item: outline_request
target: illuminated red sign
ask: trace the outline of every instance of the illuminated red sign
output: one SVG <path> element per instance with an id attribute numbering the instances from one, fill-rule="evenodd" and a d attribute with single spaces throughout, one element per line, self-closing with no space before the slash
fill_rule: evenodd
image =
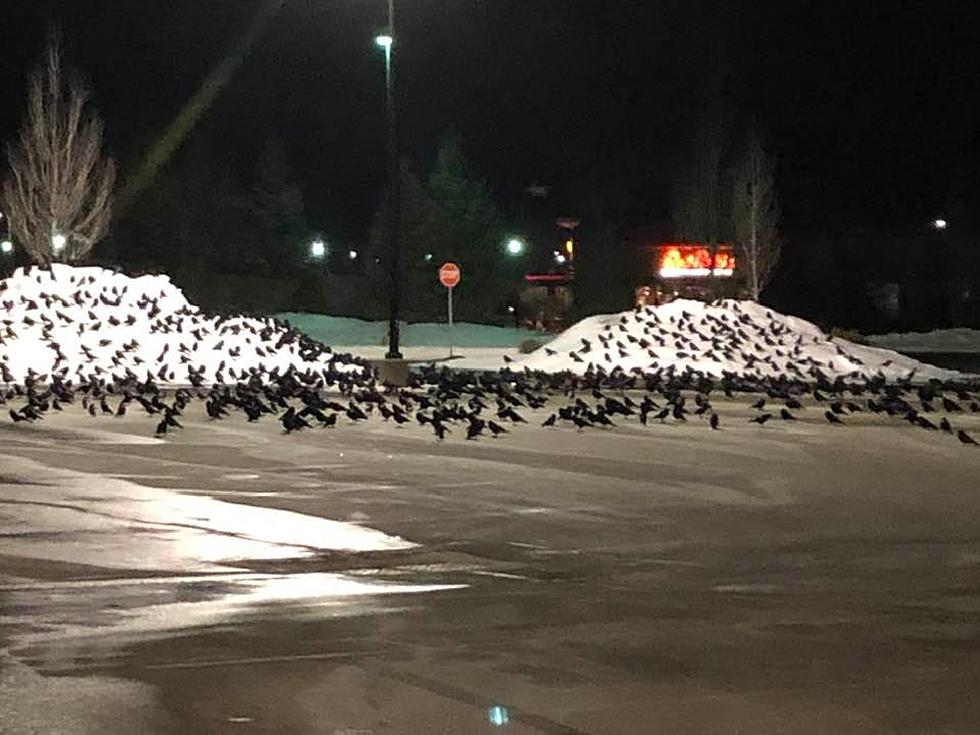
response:
<path id="1" fill-rule="evenodd" d="M 735 258 L 730 246 L 721 246 L 715 249 L 702 245 L 678 244 L 665 244 L 658 247 L 658 272 L 661 277 L 666 278 L 717 276 L 731 276 L 735 268 Z"/>

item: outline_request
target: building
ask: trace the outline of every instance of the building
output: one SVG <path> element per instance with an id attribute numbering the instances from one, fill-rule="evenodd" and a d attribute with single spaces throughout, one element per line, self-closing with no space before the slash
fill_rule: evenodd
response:
<path id="1" fill-rule="evenodd" d="M 632 300 L 636 307 L 666 303 L 678 298 L 688 298 L 708 301 L 716 298 L 743 295 L 744 284 L 739 276 L 734 247 L 727 243 L 701 243 L 682 240 L 675 236 L 670 222 L 665 221 L 632 231 L 626 238 L 632 258 L 631 269 L 633 273 Z"/>

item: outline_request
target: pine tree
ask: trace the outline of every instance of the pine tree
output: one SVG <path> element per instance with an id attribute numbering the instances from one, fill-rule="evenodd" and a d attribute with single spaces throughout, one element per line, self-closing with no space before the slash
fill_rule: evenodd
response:
<path id="1" fill-rule="evenodd" d="M 304 214 L 304 204 L 302 191 L 295 179 L 289 163 L 286 146 L 280 138 L 273 136 L 267 140 L 259 158 L 248 199 L 250 213 L 255 222 L 255 231 L 250 243 L 250 249 L 255 251 L 249 256 L 265 274 L 275 277 L 284 277 L 295 273 L 301 262 L 303 242 L 309 231 Z"/>

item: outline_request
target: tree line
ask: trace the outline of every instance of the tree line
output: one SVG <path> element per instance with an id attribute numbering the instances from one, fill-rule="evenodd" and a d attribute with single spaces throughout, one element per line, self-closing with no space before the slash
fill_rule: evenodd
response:
<path id="1" fill-rule="evenodd" d="M 255 310 L 321 308 L 329 263 L 311 261 L 307 248 L 313 233 L 307 218 L 303 192 L 292 171 L 286 142 L 272 134 L 247 172 L 217 165 L 202 144 L 188 146 L 160 172 L 151 185 L 113 211 L 116 164 L 103 151 L 103 124 L 80 77 L 66 72 L 60 43 L 55 36 L 30 79 L 27 112 L 19 138 L 8 147 L 9 173 L 0 192 L 0 203 L 20 260 L 38 263 L 91 261 L 122 266 L 130 270 L 165 272 L 206 306 Z M 445 294 L 433 275 L 439 263 L 451 260 L 461 264 L 464 278 L 456 293 L 459 318 L 484 322 L 518 301 L 522 261 L 503 254 L 508 216 L 500 211 L 488 184 L 467 160 L 461 135 L 451 129 L 442 136 L 432 166 L 423 173 L 409 160 L 400 161 L 400 234 L 406 318 L 431 318 L 442 313 Z M 779 251 L 773 162 L 753 129 L 736 142 L 718 116 L 704 115 L 677 182 L 673 216 L 679 237 L 701 242 L 736 242 L 751 295 L 757 299 L 771 276 Z M 586 307 L 598 309 L 625 307 L 629 264 L 619 245 L 624 225 L 622 213 L 609 206 L 606 182 L 598 181 L 580 201 L 585 220 L 578 255 L 577 300 Z M 384 193 L 367 242 L 357 248 L 358 260 L 339 268 L 342 275 L 359 277 L 361 286 L 352 288 L 348 305 L 337 307 L 364 317 L 384 315 L 390 192 Z"/>

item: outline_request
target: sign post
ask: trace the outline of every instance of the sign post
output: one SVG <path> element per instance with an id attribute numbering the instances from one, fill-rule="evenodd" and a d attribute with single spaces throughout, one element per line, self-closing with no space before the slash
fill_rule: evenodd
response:
<path id="1" fill-rule="evenodd" d="M 440 267 L 438 273 L 439 281 L 447 290 L 447 314 L 450 340 L 449 349 L 449 356 L 453 358 L 453 291 L 456 285 L 458 285 L 461 279 L 461 272 L 458 265 L 451 262 L 447 262 Z"/>

